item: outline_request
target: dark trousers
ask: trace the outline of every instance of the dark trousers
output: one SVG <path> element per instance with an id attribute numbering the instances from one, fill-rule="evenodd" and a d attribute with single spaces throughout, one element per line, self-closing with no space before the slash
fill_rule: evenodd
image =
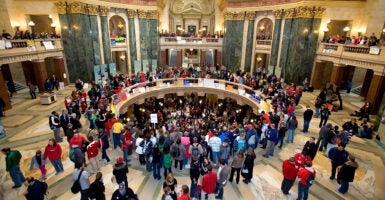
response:
<path id="1" fill-rule="evenodd" d="M 183 160 L 175 160 L 174 165 L 175 169 L 176 168 L 178 167 L 178 163 L 179 163 L 179 169 L 182 170 L 183 168 Z"/>
<path id="2" fill-rule="evenodd" d="M 325 126 L 328 120 L 328 117 L 322 117 L 321 115 L 321 119 L 319 124 L 319 128 L 322 128 L 320 127 Z"/>
<path id="3" fill-rule="evenodd" d="M 145 163 L 145 155 L 143 154 L 139 154 L 139 159 L 140 165 L 145 165 L 146 161 Z"/>
<path id="4" fill-rule="evenodd" d="M 341 193 L 344 194 L 348 192 L 349 186 L 349 182 L 341 180 L 341 184 L 339 189 L 337 190 Z"/>
<path id="5" fill-rule="evenodd" d="M 110 162 L 110 160 L 106 152 L 106 149 L 104 148 L 102 148 L 102 159 L 104 159 L 108 162 Z"/>
<path id="6" fill-rule="evenodd" d="M 168 173 L 172 173 L 172 167 L 168 168 L 165 168 L 164 166 L 164 177 L 168 177 L 167 176 Z"/>
<path id="7" fill-rule="evenodd" d="M 332 171 L 331 178 L 335 179 L 333 178 L 335 178 L 336 170 L 339 165 L 338 165 L 332 161 Z"/>
<path id="8" fill-rule="evenodd" d="M 281 190 L 284 194 L 288 194 L 289 192 L 289 191 L 293 185 L 295 181 L 293 180 L 289 180 L 285 178 L 284 178 L 281 185 Z"/>
<path id="9" fill-rule="evenodd" d="M 87 188 L 86 190 L 82 190 L 80 191 L 81 195 L 81 200 L 89 200 L 89 196 L 88 195 L 89 191 Z"/>
<path id="10" fill-rule="evenodd" d="M 240 176 L 240 172 L 241 168 L 236 168 L 232 167 L 231 170 L 229 181 L 232 182 L 233 180 L 234 172 L 237 172 L 236 181 L 237 185 L 239 182 Z"/>
<path id="11" fill-rule="evenodd" d="M 35 91 L 30 91 L 30 94 L 32 99 L 36 99 L 36 95 Z"/>
<path id="12" fill-rule="evenodd" d="M 223 195 L 223 184 L 222 183 L 218 183 L 217 181 L 216 186 L 215 193 L 218 193 L 217 197 L 220 199 L 222 199 Z"/>

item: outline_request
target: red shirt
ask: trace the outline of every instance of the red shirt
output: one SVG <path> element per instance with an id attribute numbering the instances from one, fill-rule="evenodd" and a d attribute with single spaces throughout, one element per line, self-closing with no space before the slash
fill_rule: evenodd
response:
<path id="1" fill-rule="evenodd" d="M 217 180 L 217 174 L 214 172 L 208 172 L 207 174 L 203 176 L 202 183 L 202 189 L 205 193 L 210 194 L 214 193 L 215 191 L 216 184 Z"/>
<path id="2" fill-rule="evenodd" d="M 120 137 L 121 142 L 121 146 L 122 150 L 127 149 L 129 149 L 129 147 L 132 147 L 132 136 L 129 130 L 126 130 L 125 134 L 121 135 L 121 139 Z"/>
<path id="3" fill-rule="evenodd" d="M 311 157 L 309 155 L 305 156 L 301 153 L 297 153 L 294 155 L 296 166 L 297 164 L 298 169 L 304 168 L 304 165 L 305 161 L 310 161 L 308 162 L 312 163 Z"/>
<path id="4" fill-rule="evenodd" d="M 285 160 L 283 163 L 282 167 L 282 171 L 283 175 L 286 179 L 294 181 L 296 178 L 298 171 L 298 170 L 295 165 L 295 164 L 290 163 L 290 161 L 289 160 Z"/>
<path id="5" fill-rule="evenodd" d="M 190 199 L 189 194 L 181 194 L 178 198 L 177 200 L 189 200 Z"/>
<path id="6" fill-rule="evenodd" d="M 51 161 L 54 160 L 59 160 L 61 158 L 62 150 L 60 145 L 58 144 L 54 145 L 56 146 L 47 145 L 44 152 L 43 160 L 46 160 L 47 156 Z"/>
<path id="7" fill-rule="evenodd" d="M 316 176 L 316 171 L 312 168 L 306 167 L 308 168 L 304 168 L 300 170 L 299 169 L 298 175 L 297 175 L 299 179 L 299 183 L 305 186 L 307 186 L 308 179 L 310 175 L 310 174 L 314 174 L 313 175 L 314 180 Z M 312 169 L 312 171 L 308 171 L 311 169 Z"/>
<path id="8" fill-rule="evenodd" d="M 96 157 L 98 154 L 98 142 L 96 141 L 94 141 L 90 143 L 87 147 L 87 155 L 88 159 Z"/>
<path id="9" fill-rule="evenodd" d="M 77 136 L 79 137 L 75 137 L 75 136 L 71 138 L 69 147 L 72 148 L 73 145 L 78 145 L 79 148 L 81 148 L 83 143 L 85 140 L 84 136 L 80 135 Z"/>

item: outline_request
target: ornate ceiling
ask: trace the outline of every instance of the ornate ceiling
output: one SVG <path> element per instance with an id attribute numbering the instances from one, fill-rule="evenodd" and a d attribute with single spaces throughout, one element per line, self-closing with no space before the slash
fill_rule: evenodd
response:
<path id="1" fill-rule="evenodd" d="M 170 11 L 175 14 L 208 14 L 214 12 L 214 0 L 170 0 Z"/>

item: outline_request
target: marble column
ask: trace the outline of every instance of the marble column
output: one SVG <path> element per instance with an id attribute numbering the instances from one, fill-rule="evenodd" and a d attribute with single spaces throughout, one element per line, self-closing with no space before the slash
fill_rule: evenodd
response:
<path id="1" fill-rule="evenodd" d="M 383 97 L 385 92 L 385 76 L 382 74 L 378 74 L 374 73 L 372 78 L 367 96 L 366 95 L 366 100 L 371 103 L 372 107 L 371 114 L 377 114 Z"/>
<path id="2" fill-rule="evenodd" d="M 5 106 L 5 110 L 11 109 L 12 107 L 8 91 L 6 86 L 5 83 L 3 76 L 2 70 L 0 70 L 0 98 L 4 101 L 6 105 Z M 1 67 L 2 68 L 4 65 L 1 66 Z"/>
<path id="3" fill-rule="evenodd" d="M 65 86 L 69 84 L 68 82 L 68 78 L 63 75 L 66 74 L 65 64 L 64 62 L 64 58 L 62 57 L 55 57 L 53 60 L 55 74 L 59 81 L 64 82 L 64 84 Z"/>
<path id="4" fill-rule="evenodd" d="M 237 71 L 241 66 L 242 50 L 243 36 L 244 26 L 245 12 L 225 12 L 225 31 L 223 43 L 224 54 L 227 55 L 223 59 L 223 63 L 229 70 L 233 71 Z"/>
<path id="5" fill-rule="evenodd" d="M 273 11 L 275 18 L 275 20 L 272 38 L 271 52 L 270 61 L 270 65 L 274 67 L 272 73 L 275 74 L 276 68 L 278 64 L 278 58 L 279 48 L 281 36 L 282 18 L 283 10 L 282 9 Z"/>
<path id="6" fill-rule="evenodd" d="M 315 64 L 313 72 L 313 77 L 311 79 L 311 84 L 314 88 L 315 89 L 322 89 L 325 85 L 324 79 L 323 74 L 324 76 L 325 65 L 326 63 L 321 61 L 317 61 Z"/>
<path id="7" fill-rule="evenodd" d="M 26 82 L 26 86 L 29 83 L 35 84 L 36 86 L 36 80 L 33 74 L 33 65 L 31 61 L 24 61 L 22 62 L 21 62 L 23 70 L 24 75 Z"/>
<path id="8" fill-rule="evenodd" d="M 346 66 L 344 65 L 338 64 L 334 64 L 333 67 L 332 72 L 330 78 L 330 83 L 332 84 L 339 85 L 344 82 L 344 77 Z"/>
<path id="9" fill-rule="evenodd" d="M 216 56 L 215 54 L 216 62 L 219 66 L 222 66 L 222 59 L 223 61 L 222 56 L 222 51 L 216 50 Z"/>
<path id="10" fill-rule="evenodd" d="M 141 59 L 143 60 L 147 60 L 149 61 L 149 65 L 152 66 L 153 65 L 152 60 L 158 60 L 158 49 L 159 45 L 158 38 L 158 14 L 156 10 L 151 10 L 147 11 L 143 10 L 138 10 L 139 23 L 140 39 L 140 43 Z"/>
<path id="11" fill-rule="evenodd" d="M 8 83 L 10 86 L 10 90 L 12 93 L 16 92 L 16 91 L 13 80 L 9 65 L 8 64 L 4 64 L 1 66 L 1 70 L 3 75 L 4 80 L 10 82 Z"/>
<path id="12" fill-rule="evenodd" d="M 35 78 L 37 87 L 38 87 L 39 91 L 39 93 L 41 93 L 45 92 L 45 88 L 44 86 L 45 82 L 48 77 L 48 75 L 46 69 L 46 65 L 44 60 L 38 60 L 36 61 L 32 61 L 33 69 L 33 74 Z"/>
<path id="13" fill-rule="evenodd" d="M 102 43 L 103 50 L 104 64 L 112 63 L 111 49 L 110 44 L 109 31 L 108 24 L 108 20 L 107 16 L 109 9 L 105 7 L 100 6 L 100 23 L 101 27 Z"/>
<path id="14" fill-rule="evenodd" d="M 305 77 L 310 77 L 317 47 L 318 37 L 318 31 L 320 26 L 322 13 L 325 9 L 318 7 L 298 7 L 285 10 L 284 14 L 285 20 L 284 25 L 283 36 L 285 39 L 281 41 L 280 65 L 282 69 L 282 73 L 287 83 L 291 83 L 300 84 Z"/>
<path id="15" fill-rule="evenodd" d="M 131 69 L 131 73 L 134 73 L 134 61 L 138 60 L 137 54 L 136 41 L 136 34 L 134 17 L 137 15 L 136 11 L 132 10 L 127 10 L 128 22 L 128 35 L 127 37 L 129 41 L 129 47 L 130 61 L 131 61 L 130 65 L 132 66 Z"/>
<path id="16" fill-rule="evenodd" d="M 182 51 L 183 50 L 179 49 L 177 51 L 177 67 L 181 67 L 182 65 Z"/>
<path id="17" fill-rule="evenodd" d="M 201 66 L 205 64 L 206 64 L 206 50 L 201 50 L 200 55 L 200 66 Z"/>
<path id="18" fill-rule="evenodd" d="M 368 93 L 371 81 L 374 73 L 373 70 L 366 70 L 365 78 L 364 79 L 360 94 L 361 97 L 366 97 Z"/>
<path id="19" fill-rule="evenodd" d="M 244 56 L 245 56 L 244 69 L 245 72 L 250 72 L 252 67 L 251 66 L 252 60 L 254 56 L 252 54 L 254 46 L 253 44 L 254 40 L 254 28 L 256 12 L 246 12 L 246 16 L 248 23 L 247 21 L 248 26 L 246 36 L 246 42 L 245 51 L 246 49 Z"/>

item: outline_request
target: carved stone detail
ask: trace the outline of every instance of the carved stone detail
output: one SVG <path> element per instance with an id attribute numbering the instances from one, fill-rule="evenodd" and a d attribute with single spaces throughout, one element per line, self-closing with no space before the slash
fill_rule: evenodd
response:
<path id="1" fill-rule="evenodd" d="M 245 18 L 245 12 L 230 12 L 228 11 L 224 13 L 224 19 L 227 20 L 244 20 Z"/>
<path id="2" fill-rule="evenodd" d="M 283 17 L 284 11 L 283 9 L 278 9 L 280 10 L 274 10 L 272 11 L 274 16 L 275 16 L 276 19 L 281 19 Z"/>
<path id="3" fill-rule="evenodd" d="M 97 5 L 87 4 L 86 5 L 85 9 L 87 14 L 92 15 L 97 15 L 99 14 L 98 10 L 99 12 L 99 7 Z"/>
<path id="4" fill-rule="evenodd" d="M 107 16 L 109 12 L 110 8 L 109 10 L 109 7 L 103 6 L 99 6 L 99 12 L 100 16 Z"/>
<path id="5" fill-rule="evenodd" d="M 67 4 L 68 8 L 68 13 L 75 14 L 87 14 L 86 10 L 86 6 L 87 4 L 80 2 L 72 2 L 74 3 L 69 3 Z"/>
<path id="6" fill-rule="evenodd" d="M 130 18 L 134 18 L 136 14 L 137 14 L 135 10 L 129 9 L 127 9 L 127 17 Z"/>
<path id="7" fill-rule="evenodd" d="M 158 11 L 156 10 L 138 10 L 138 17 L 142 19 L 158 19 Z"/>
<path id="8" fill-rule="evenodd" d="M 64 1 L 59 1 L 55 3 L 55 4 L 57 8 L 58 14 L 66 14 L 67 12 L 67 3 Z"/>
<path id="9" fill-rule="evenodd" d="M 256 12 L 254 11 L 247 11 L 245 14 L 245 18 L 249 20 L 255 20 L 256 14 Z"/>

